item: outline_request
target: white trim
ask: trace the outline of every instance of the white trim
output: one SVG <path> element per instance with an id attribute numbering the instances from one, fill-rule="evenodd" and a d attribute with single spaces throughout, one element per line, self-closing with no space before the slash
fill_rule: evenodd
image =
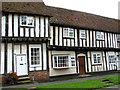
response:
<path id="1" fill-rule="evenodd" d="M 74 34 L 74 29 L 72 28 L 63 28 L 63 33 L 63 37 L 74 38 Z M 68 35 L 65 35 L 64 33 L 66 32 L 64 30 L 68 30 Z M 71 36 L 70 37 L 70 33 L 72 33 L 73 35 Z M 73 31 L 71 31 L 71 30 L 72 30 Z"/>
<path id="2" fill-rule="evenodd" d="M 42 65 L 41 52 L 41 45 L 30 45 L 29 48 L 29 61 L 30 67 L 38 67 L 42 66 Z M 38 65 L 31 65 L 31 48 L 39 48 L 39 52 L 40 60 L 40 64 Z"/>
<path id="3" fill-rule="evenodd" d="M 25 26 L 34 27 L 34 17 L 30 16 L 23 15 L 21 16 L 20 17 L 20 26 Z M 22 17 L 26 17 L 26 25 L 23 25 L 22 22 Z M 29 24 L 29 20 L 33 20 L 32 25 L 27 25 Z"/>
<path id="4" fill-rule="evenodd" d="M 71 67 L 69 65 L 71 64 L 69 63 L 70 55 L 55 55 L 54 55 L 52 56 L 53 68 L 56 69 L 67 68 Z M 68 56 L 68 62 L 67 65 L 68 63 L 67 67 L 58 67 L 58 56 Z M 56 68 L 54 61 L 55 63 L 54 58 L 56 56 L 57 58 L 57 66 Z"/>
<path id="5" fill-rule="evenodd" d="M 102 32 L 96 31 L 96 39 L 99 40 L 104 40 L 104 32 Z"/>
<path id="6" fill-rule="evenodd" d="M 101 61 L 102 57 L 101 59 L 101 53 L 92 53 L 92 57 L 93 63 L 92 64 L 102 64 Z M 94 62 L 94 58 L 93 55 L 96 55 L 97 63 Z M 98 63 L 98 54 L 100 57 L 100 62 Z"/>
<path id="7" fill-rule="evenodd" d="M 117 34 L 117 41 L 120 41 L 120 34 Z"/>
<path id="8" fill-rule="evenodd" d="M 80 38 L 82 38 L 85 39 L 86 38 L 86 31 L 85 30 L 80 30 Z M 82 34 L 84 34 L 82 35 Z M 84 36 L 83 36 L 84 35 Z"/>

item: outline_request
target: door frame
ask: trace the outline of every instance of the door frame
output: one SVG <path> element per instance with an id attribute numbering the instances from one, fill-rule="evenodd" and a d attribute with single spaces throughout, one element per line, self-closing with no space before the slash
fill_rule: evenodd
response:
<path id="1" fill-rule="evenodd" d="M 26 56 L 26 60 L 27 60 L 27 54 L 16 54 L 16 74 L 17 72 L 17 56 Z M 26 62 L 27 66 L 26 64 L 27 70 L 27 74 L 24 74 L 27 75 L 28 75 L 28 61 L 26 61 Z M 25 75 L 20 75 L 20 76 L 24 76 Z"/>
<path id="2" fill-rule="evenodd" d="M 79 57 L 84 57 L 84 71 L 85 69 L 84 73 L 85 75 L 86 71 L 86 67 L 85 60 L 85 56 L 78 56 L 78 60 L 79 70 L 79 75 L 80 73 L 80 64 Z"/>

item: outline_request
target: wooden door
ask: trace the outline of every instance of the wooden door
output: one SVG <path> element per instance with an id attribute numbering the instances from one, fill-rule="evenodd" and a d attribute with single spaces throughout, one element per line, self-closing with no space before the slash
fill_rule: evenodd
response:
<path id="1" fill-rule="evenodd" d="M 79 74 L 85 74 L 86 70 L 85 72 L 85 57 L 84 56 L 80 56 L 79 58 L 78 56 L 79 64 Z"/>

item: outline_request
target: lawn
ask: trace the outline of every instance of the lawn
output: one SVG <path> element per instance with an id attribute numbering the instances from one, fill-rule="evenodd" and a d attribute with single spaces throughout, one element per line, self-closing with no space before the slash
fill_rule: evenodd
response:
<path id="1" fill-rule="evenodd" d="M 36 87 L 37 89 L 46 88 L 103 88 L 109 86 L 111 86 L 119 84 L 120 80 L 117 78 L 120 78 L 120 76 L 118 77 L 119 76 L 116 76 L 112 77 L 108 77 L 103 79 L 107 79 L 111 81 L 112 82 L 114 83 L 112 84 L 107 84 L 101 81 L 102 79 L 89 80 L 77 82 L 70 83 L 60 84 L 50 85 L 44 86 Z"/>

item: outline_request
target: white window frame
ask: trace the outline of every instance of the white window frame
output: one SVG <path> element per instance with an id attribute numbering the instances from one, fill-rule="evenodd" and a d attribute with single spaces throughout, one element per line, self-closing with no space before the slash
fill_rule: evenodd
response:
<path id="1" fill-rule="evenodd" d="M 71 67 L 76 67 L 76 61 L 75 56 L 71 56 Z M 72 66 L 72 64 L 74 61 L 74 66 Z"/>
<path id="2" fill-rule="evenodd" d="M 118 34 L 117 37 L 117 41 L 119 41 L 120 43 L 120 34 Z"/>
<path id="3" fill-rule="evenodd" d="M 72 38 L 74 38 L 74 29 L 72 28 L 63 28 L 63 37 Z M 67 31 L 68 29 L 68 35 L 66 35 L 64 34 L 66 29 Z M 70 33 L 73 33 L 72 37 L 71 35 L 70 37 Z M 71 30 L 72 30 L 72 31 L 71 32 Z"/>
<path id="4" fill-rule="evenodd" d="M 93 64 L 95 64 L 101 64 L 101 53 L 94 53 L 92 54 Z M 100 60 L 100 62 L 98 62 L 98 57 Z M 94 55 L 96 55 L 96 58 L 95 57 L 94 59 Z M 97 61 L 96 63 L 95 62 L 95 58 Z"/>
<path id="5" fill-rule="evenodd" d="M 115 64 L 117 60 L 117 57 L 114 55 L 109 55 L 109 63 L 111 64 Z M 111 59 L 111 63 L 110 61 Z M 111 58 L 112 57 L 114 58 Z"/>
<path id="6" fill-rule="evenodd" d="M 23 26 L 34 27 L 34 17 L 30 16 L 20 16 L 20 26 Z M 26 17 L 26 25 L 23 25 L 22 22 L 22 17 Z M 33 20 L 32 25 L 29 25 L 29 20 Z"/>
<path id="7" fill-rule="evenodd" d="M 55 69 L 60 69 L 65 68 L 69 68 L 69 55 L 52 55 L 53 67 Z M 68 58 L 67 65 L 68 63 L 67 67 L 59 67 L 58 64 L 58 57 L 61 56 L 67 56 Z M 54 57 L 57 57 L 57 67 L 55 66 L 55 62 Z"/>
<path id="8" fill-rule="evenodd" d="M 104 40 L 104 32 L 102 32 L 96 31 L 96 39 L 99 40 Z"/>
<path id="9" fill-rule="evenodd" d="M 85 39 L 86 37 L 86 31 L 84 30 L 80 30 L 80 38 L 81 38 Z"/>
<path id="10" fill-rule="evenodd" d="M 29 47 L 29 61 L 30 67 L 41 67 L 42 66 L 41 53 L 41 45 L 34 45 L 36 46 L 32 45 L 30 46 Z M 34 65 L 31 64 L 31 48 L 39 48 L 39 55 L 40 61 L 39 59 L 40 63 L 39 61 L 40 64 Z"/>

